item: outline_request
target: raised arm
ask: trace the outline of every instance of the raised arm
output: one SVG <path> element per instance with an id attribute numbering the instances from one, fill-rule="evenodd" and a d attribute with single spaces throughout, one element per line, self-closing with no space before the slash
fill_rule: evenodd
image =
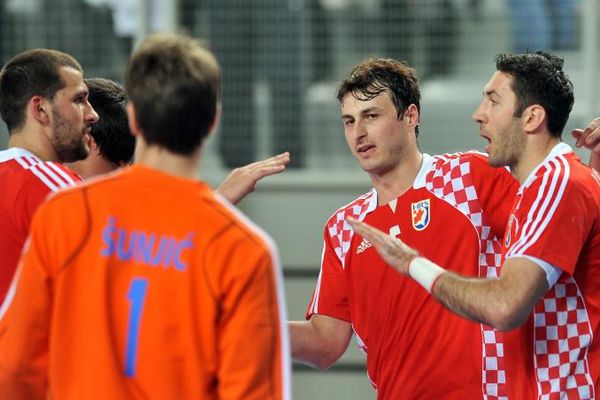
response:
<path id="1" fill-rule="evenodd" d="M 297 360 L 316 368 L 323 369 L 329 368 L 332 365 L 342 356 L 346 349 L 350 340 L 352 333 L 351 323 L 323 315 L 313 315 L 309 321 L 288 321 L 293 359 Z"/>
<path id="2" fill-rule="evenodd" d="M 584 147 L 591 150 L 591 154 L 589 164 L 590 167 L 600 172 L 600 116 L 591 121 L 585 129 L 575 129 L 572 131 L 572 135 L 576 140 L 576 147 Z"/>
<path id="3" fill-rule="evenodd" d="M 232 170 L 226 178 L 216 190 L 233 204 L 236 204 L 243 199 L 246 195 L 255 190 L 258 181 L 265 177 L 283 172 L 290 160 L 290 154 L 286 152 L 261 161 L 255 162 L 239 168 Z"/>
<path id="4" fill-rule="evenodd" d="M 539 266 L 525 257 L 506 259 L 499 278 L 469 278 L 450 272 L 422 257 L 414 250 L 398 239 L 390 236 L 364 223 L 353 220 L 349 220 L 355 231 L 373 244 L 386 263 L 402 274 L 410 277 L 418 282 L 438 300 L 453 312 L 471 320 L 489 325 L 500 330 L 514 329 L 526 321 L 534 306 L 548 289 L 548 285 L 545 272 Z"/>

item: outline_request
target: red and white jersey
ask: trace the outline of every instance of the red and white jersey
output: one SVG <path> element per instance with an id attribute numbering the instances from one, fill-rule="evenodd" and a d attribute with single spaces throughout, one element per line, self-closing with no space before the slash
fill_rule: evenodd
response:
<path id="1" fill-rule="evenodd" d="M 478 153 L 468 152 L 433 157 L 425 155 L 423 165 L 411 189 L 389 204 L 377 207 L 377 194 L 374 189 L 336 212 L 326 223 L 321 270 L 315 292 L 307 310 L 307 318 L 314 314 L 322 314 L 352 323 L 360 347 L 367 353 L 367 373 L 378 392 L 378 399 L 506 399 L 505 371 L 501 334 L 488 327 L 473 323 L 446 310 L 416 282 L 399 274 L 385 264 L 370 243 L 354 233 L 345 221 L 349 215 L 362 220 L 399 238 L 434 262 L 462 275 L 489 277 L 498 276 L 501 263 L 501 242 L 518 184 L 505 168 L 493 168 L 488 165 L 487 157 Z"/>
<path id="2" fill-rule="evenodd" d="M 534 309 L 534 313 L 523 327 L 505 334 L 507 362 L 507 378 L 512 399 L 595 399 L 600 385 L 600 348 L 597 336 L 600 330 L 600 175 L 583 164 L 568 145 L 561 143 L 554 148 L 549 155 L 531 174 L 519 189 L 504 240 L 505 258 L 526 257 L 535 262 L 547 262 L 563 271 L 557 283 L 553 285 Z"/>
<path id="3" fill-rule="evenodd" d="M 57 163 L 43 161 L 28 151 L 20 148 L 11 148 L 0 152 L 0 295 L 0 302 L 3 300 L 10 284 L 20 256 L 21 250 L 25 241 L 34 212 L 49 193 L 73 185 L 80 180 L 79 176 L 65 167 Z"/>

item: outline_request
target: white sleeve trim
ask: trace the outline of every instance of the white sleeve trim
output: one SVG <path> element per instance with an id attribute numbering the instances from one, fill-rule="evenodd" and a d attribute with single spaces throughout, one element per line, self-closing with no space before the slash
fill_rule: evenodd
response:
<path id="1" fill-rule="evenodd" d="M 538 266 L 544 271 L 546 275 L 546 279 L 549 287 L 550 288 L 556 283 L 562 274 L 563 270 L 547 262 L 536 257 L 525 255 L 520 255 L 508 258 L 513 258 L 522 257 L 528 259 L 533 262 Z"/>

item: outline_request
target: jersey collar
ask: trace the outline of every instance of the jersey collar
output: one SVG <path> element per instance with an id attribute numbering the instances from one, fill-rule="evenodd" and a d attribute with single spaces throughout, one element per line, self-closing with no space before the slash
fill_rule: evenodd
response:
<path id="1" fill-rule="evenodd" d="M 417 189 L 425 187 L 426 183 L 426 177 L 431 168 L 432 165 L 435 160 L 434 157 L 430 156 L 429 154 L 423 153 L 423 161 L 420 169 L 413 183 L 413 189 Z M 378 202 L 378 194 L 376 188 L 371 188 L 373 189 L 364 196 L 368 196 L 370 192 L 369 207 L 368 205 L 367 214 L 376 209 Z"/>
<path id="2" fill-rule="evenodd" d="M 432 165 L 434 161 L 434 157 L 430 156 L 429 154 L 423 153 L 423 160 L 422 165 L 414 181 L 413 186 L 414 189 L 424 188 L 426 184 L 426 179 L 427 175 L 431 169 Z"/>
<path id="3" fill-rule="evenodd" d="M 0 162 L 4 162 L 20 157 L 32 157 L 39 161 L 41 161 L 38 157 L 29 151 L 25 149 L 17 147 L 13 147 L 6 150 L 0 152 Z"/>
<path id="4" fill-rule="evenodd" d="M 518 193 L 522 194 L 523 190 L 531 184 L 535 180 L 538 170 L 546 165 L 553 159 L 559 156 L 568 154 L 573 152 L 573 150 L 567 143 L 561 142 L 554 146 L 544 160 L 537 166 L 533 170 L 528 176 L 524 182 L 519 189 Z"/>

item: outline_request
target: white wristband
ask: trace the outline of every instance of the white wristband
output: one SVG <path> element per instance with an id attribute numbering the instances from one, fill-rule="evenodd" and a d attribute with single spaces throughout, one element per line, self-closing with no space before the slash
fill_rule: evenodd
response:
<path id="1" fill-rule="evenodd" d="M 408 269 L 408 275 L 426 289 L 430 294 L 434 283 L 437 278 L 446 271 L 446 270 L 427 259 L 423 257 L 415 257 L 410 263 Z"/>

